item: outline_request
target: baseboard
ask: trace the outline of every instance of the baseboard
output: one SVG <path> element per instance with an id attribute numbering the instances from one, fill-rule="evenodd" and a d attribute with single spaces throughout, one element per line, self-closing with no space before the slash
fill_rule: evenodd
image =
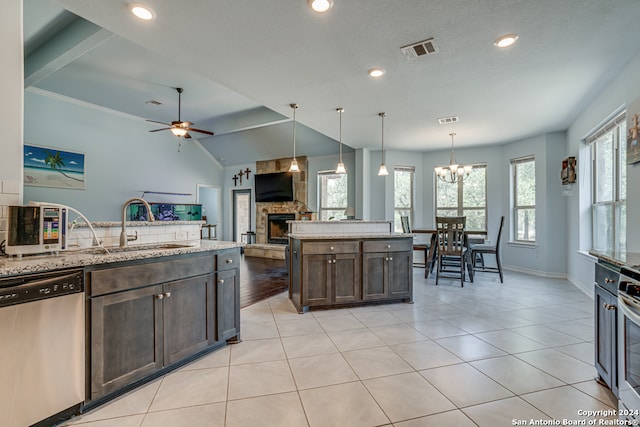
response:
<path id="1" fill-rule="evenodd" d="M 509 266 L 503 265 L 503 269 L 511 271 L 523 273 L 537 276 L 541 277 L 561 279 L 567 279 L 566 273 L 554 273 L 543 271 L 530 269 L 521 267 Z"/>

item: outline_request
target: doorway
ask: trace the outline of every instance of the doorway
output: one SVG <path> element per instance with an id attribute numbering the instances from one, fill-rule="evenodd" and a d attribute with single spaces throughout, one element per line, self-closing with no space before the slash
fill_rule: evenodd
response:
<path id="1" fill-rule="evenodd" d="M 201 204 L 202 206 L 202 214 L 204 218 L 206 215 L 206 224 L 214 225 L 214 227 L 210 228 L 210 233 L 213 228 L 213 236 L 218 237 L 217 232 L 223 228 L 218 227 L 220 220 L 221 192 L 219 187 L 205 184 L 197 184 L 196 203 Z"/>
<path id="2" fill-rule="evenodd" d="M 233 241 L 237 242 L 241 242 L 242 234 L 245 234 L 249 231 L 251 231 L 251 189 L 242 189 L 238 190 L 233 190 Z"/>

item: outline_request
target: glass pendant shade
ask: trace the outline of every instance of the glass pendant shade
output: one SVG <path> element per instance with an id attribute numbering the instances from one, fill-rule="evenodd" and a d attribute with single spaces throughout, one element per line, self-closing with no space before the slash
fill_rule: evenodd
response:
<path id="1" fill-rule="evenodd" d="M 296 157 L 296 110 L 299 105 L 294 103 L 289 105 L 293 110 L 293 157 L 290 165 L 289 172 L 300 172 L 300 171 Z"/>
<path id="2" fill-rule="evenodd" d="M 378 176 L 388 176 L 389 174 L 387 168 L 385 164 L 384 138 L 384 118 L 387 114 L 383 112 L 377 114 L 381 117 L 381 135 L 382 157 L 382 162 L 379 169 L 378 174 Z"/>
<path id="3" fill-rule="evenodd" d="M 346 174 L 347 172 L 344 163 L 342 159 L 342 114 L 344 110 L 341 106 L 335 110 L 340 113 L 339 114 L 340 119 L 339 122 L 339 161 L 336 168 L 335 173 L 338 174 Z"/>
<path id="4" fill-rule="evenodd" d="M 298 163 L 296 158 L 293 158 L 290 165 L 289 172 L 297 172 L 301 171 L 299 169 Z"/>
<path id="5" fill-rule="evenodd" d="M 388 176 L 389 174 L 389 173 L 385 164 L 383 164 L 385 163 L 381 164 L 379 169 L 378 174 L 380 176 Z"/>
<path id="6" fill-rule="evenodd" d="M 339 162 L 337 165 L 335 172 L 337 174 L 346 174 L 347 172 L 345 166 L 343 162 Z"/>

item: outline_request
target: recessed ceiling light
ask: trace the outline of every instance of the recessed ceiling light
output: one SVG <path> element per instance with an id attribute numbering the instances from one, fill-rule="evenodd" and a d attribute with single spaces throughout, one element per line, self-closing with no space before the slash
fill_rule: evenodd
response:
<path id="1" fill-rule="evenodd" d="M 132 3 L 128 5 L 129 9 L 133 15 L 142 20 L 148 21 L 154 19 L 156 16 L 155 12 L 150 7 L 140 4 Z"/>
<path id="2" fill-rule="evenodd" d="M 307 0 L 308 4 L 309 7 L 316 12 L 320 13 L 325 12 L 330 9 L 333 5 L 333 0 Z"/>
<path id="3" fill-rule="evenodd" d="M 497 47 L 504 48 L 511 46 L 518 40 L 519 36 L 516 34 L 507 34 L 500 37 L 494 41 L 494 45 Z"/>
<path id="4" fill-rule="evenodd" d="M 368 74 L 372 77 L 376 78 L 381 76 L 384 75 L 386 71 L 384 69 L 376 67 L 368 70 Z"/>

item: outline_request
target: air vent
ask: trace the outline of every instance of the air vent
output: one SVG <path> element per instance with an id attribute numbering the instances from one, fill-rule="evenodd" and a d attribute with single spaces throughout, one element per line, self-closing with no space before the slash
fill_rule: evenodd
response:
<path id="1" fill-rule="evenodd" d="M 163 104 L 159 101 L 154 100 L 150 100 L 145 102 L 148 104 L 154 105 L 158 106 Z"/>
<path id="2" fill-rule="evenodd" d="M 450 116 L 452 117 L 448 117 L 438 118 L 438 121 L 440 125 L 455 123 L 459 121 L 459 117 L 455 116 Z"/>
<path id="3" fill-rule="evenodd" d="M 418 57 L 422 56 L 431 55 L 439 52 L 439 49 L 436 44 L 433 38 L 431 38 L 426 40 L 406 46 L 402 47 L 401 49 L 403 53 L 408 60 L 412 60 Z"/>

